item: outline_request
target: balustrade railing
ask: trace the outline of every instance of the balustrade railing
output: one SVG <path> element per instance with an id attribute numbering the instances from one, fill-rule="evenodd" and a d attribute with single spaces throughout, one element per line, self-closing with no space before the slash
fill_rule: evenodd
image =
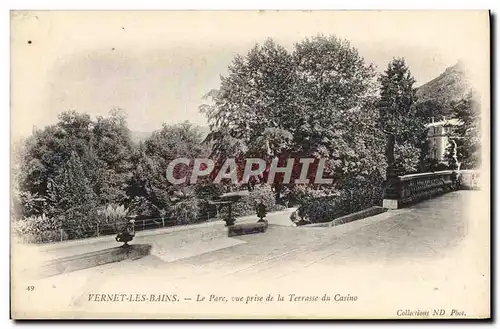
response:
<path id="1" fill-rule="evenodd" d="M 463 189 L 480 189 L 481 185 L 480 178 L 480 174 L 478 170 L 461 170 L 459 171 L 461 187 Z"/>
<path id="2" fill-rule="evenodd" d="M 406 205 L 420 201 L 460 188 L 460 185 L 457 172 L 449 170 L 448 171 L 444 171 L 424 173 L 405 175 L 392 178 L 393 182 L 389 182 L 391 189 L 391 193 L 390 198 L 384 198 L 384 202 L 383 206 L 387 208 L 394 209 L 400 208 Z"/>

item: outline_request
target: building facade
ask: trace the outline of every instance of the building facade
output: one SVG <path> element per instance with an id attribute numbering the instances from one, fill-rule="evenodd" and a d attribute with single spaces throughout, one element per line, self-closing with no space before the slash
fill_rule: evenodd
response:
<path id="1" fill-rule="evenodd" d="M 436 160 L 439 162 L 445 162 L 445 158 L 444 158 L 446 150 L 450 142 L 450 139 L 453 139 L 453 134 L 454 128 L 461 123 L 456 119 L 448 119 L 444 118 L 440 121 L 434 121 L 433 117 L 431 123 L 427 124 L 428 131 L 427 133 L 427 137 L 429 144 L 428 152 L 428 157 L 432 160 Z"/>

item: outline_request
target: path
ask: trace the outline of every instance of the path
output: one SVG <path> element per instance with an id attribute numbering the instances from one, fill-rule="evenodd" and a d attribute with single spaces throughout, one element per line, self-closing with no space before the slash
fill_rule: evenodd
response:
<path id="1" fill-rule="evenodd" d="M 200 292 L 230 292 L 250 290 L 254 292 L 279 291 L 309 294 L 326 292 L 357 295 L 372 306 L 363 310 L 367 316 L 378 313 L 377 309 L 389 310 L 404 306 L 400 303 L 411 293 L 413 301 L 420 301 L 419 307 L 457 300 L 457 305 L 467 304 L 471 313 L 488 292 L 489 222 L 478 212 L 488 210 L 472 208 L 471 203 L 482 197 L 477 191 L 457 191 L 418 204 L 410 208 L 388 212 L 362 220 L 330 228 L 271 225 L 266 233 L 229 238 L 221 235 L 219 226 L 211 226 L 212 230 L 200 230 L 201 252 L 179 252 L 174 245 L 182 241 L 183 232 L 168 234 L 173 247 L 165 249 L 166 257 L 157 254 L 137 260 L 112 264 L 46 279 L 40 285 L 53 292 L 58 290 L 52 286 L 64 287 L 60 296 L 61 305 L 87 311 L 124 310 L 125 305 L 91 303 L 87 300 L 90 293 L 109 293 L 131 289 L 138 292 L 152 293 L 177 291 L 184 296 L 194 296 Z M 129 309 L 150 315 L 159 311 L 154 307 L 138 303 Z M 289 305 L 275 308 L 277 315 L 308 310 L 304 305 L 292 311 Z M 221 312 L 220 308 L 211 308 L 205 305 L 202 311 L 213 315 Z M 344 314 L 357 311 L 342 305 L 334 311 Z M 169 313 L 186 314 L 183 308 L 169 308 Z M 328 314 L 328 310 L 315 307 L 316 312 Z M 159 235 L 154 239 L 164 239 L 165 235 Z M 211 243 L 213 250 L 205 250 Z M 217 243 L 225 244 L 218 249 Z M 380 300 L 383 295 L 388 299 Z"/>

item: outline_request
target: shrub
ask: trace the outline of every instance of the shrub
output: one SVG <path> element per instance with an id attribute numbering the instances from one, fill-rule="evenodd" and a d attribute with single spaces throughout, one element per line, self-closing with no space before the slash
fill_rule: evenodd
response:
<path id="1" fill-rule="evenodd" d="M 77 239 L 84 238 L 93 237 L 97 235 L 97 222 L 99 217 L 97 209 L 94 208 L 90 209 L 88 207 L 84 208 L 77 208 L 68 210 L 61 214 L 56 217 L 61 219 L 62 228 L 68 235 L 68 239 Z"/>
<path id="2" fill-rule="evenodd" d="M 221 183 L 217 184 L 210 182 L 203 182 L 196 185 L 195 188 L 196 197 L 198 198 L 199 202 L 199 214 L 200 220 L 205 220 L 217 217 L 217 208 L 212 204 L 209 201 L 216 199 L 224 192 L 224 187 Z"/>
<path id="3" fill-rule="evenodd" d="M 109 205 L 100 211 L 99 213 L 104 219 L 106 223 L 111 223 L 119 221 L 124 219 L 128 213 L 128 209 L 126 209 L 123 205 L 109 204 Z"/>
<path id="4" fill-rule="evenodd" d="M 305 202 L 299 207 L 298 212 L 298 216 L 303 220 L 308 221 L 312 223 L 316 223 L 327 222 L 345 214 L 346 210 L 346 204 L 345 200 L 341 197 L 324 197 L 320 198 L 314 199 Z"/>
<path id="5" fill-rule="evenodd" d="M 186 224 L 191 223 L 197 221 L 200 212 L 199 201 L 196 197 L 192 197 L 180 201 L 175 203 L 170 210 L 169 214 L 170 218 L 174 219 L 177 224 Z"/>
<path id="6" fill-rule="evenodd" d="M 353 177 L 337 184 L 337 190 L 316 190 L 300 188 L 294 189 L 295 197 L 299 205 L 298 213 L 291 219 L 295 222 L 305 222 L 318 223 L 330 221 L 338 217 L 377 205 L 381 205 L 383 197 L 382 177 L 359 177 Z"/>
<path id="7" fill-rule="evenodd" d="M 160 209 L 153 203 L 147 198 L 143 196 L 135 196 L 129 205 L 129 210 L 140 218 L 144 217 L 145 218 L 160 217 Z"/>
<path id="8" fill-rule="evenodd" d="M 424 163 L 423 171 L 426 172 L 433 172 L 437 171 L 448 170 L 449 168 L 447 164 L 437 161 L 439 160 L 433 159 L 427 159 Z"/>
<path id="9" fill-rule="evenodd" d="M 346 204 L 347 211 L 354 212 L 373 206 L 382 205 L 383 195 L 383 177 L 377 176 L 371 176 L 365 177 L 361 176 L 357 176 L 346 180 L 339 187 L 343 199 Z"/>
<path id="10" fill-rule="evenodd" d="M 68 239 L 66 232 L 62 231 L 60 221 L 56 219 L 48 217 L 42 214 L 42 216 L 34 217 L 29 217 L 22 219 L 12 221 L 12 234 L 21 241 L 27 243 L 31 243 L 54 242 Z"/>
<path id="11" fill-rule="evenodd" d="M 255 186 L 253 190 L 250 193 L 249 197 L 251 200 L 253 204 L 254 209 L 259 203 L 263 203 L 266 207 L 268 209 L 272 209 L 275 205 L 275 201 L 276 201 L 274 192 L 269 184 L 264 184 L 259 186 Z"/>
<path id="12" fill-rule="evenodd" d="M 236 217 L 256 214 L 256 208 L 258 204 L 262 202 L 266 207 L 267 211 L 272 211 L 276 206 L 275 199 L 275 195 L 270 185 L 268 184 L 264 184 L 260 185 L 256 185 L 252 191 L 250 191 L 249 195 L 241 198 L 240 200 L 232 204 L 232 216 Z M 221 217 L 224 218 L 228 216 L 228 207 L 223 207 L 221 210 Z"/>
<path id="13" fill-rule="evenodd" d="M 332 188 L 322 189 L 320 188 L 316 189 L 306 185 L 293 185 L 289 190 L 288 195 L 289 201 L 289 205 L 300 205 L 304 203 L 317 198 L 326 197 L 332 197 L 337 196 L 341 193 L 337 190 L 331 189 Z"/>
<path id="14" fill-rule="evenodd" d="M 120 232 L 124 227 L 126 223 L 125 219 L 129 211 L 123 205 L 109 204 L 108 206 L 102 209 L 98 210 L 97 214 L 98 216 L 98 221 L 101 226 L 107 230 L 112 226 L 116 232 Z"/>

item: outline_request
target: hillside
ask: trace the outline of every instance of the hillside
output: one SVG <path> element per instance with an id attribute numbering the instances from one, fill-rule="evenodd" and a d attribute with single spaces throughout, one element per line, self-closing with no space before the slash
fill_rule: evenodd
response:
<path id="1" fill-rule="evenodd" d="M 450 102 L 459 100 L 469 92 L 472 87 L 468 79 L 468 73 L 466 68 L 462 62 L 459 62 L 452 67 L 448 67 L 442 74 L 430 81 L 424 84 L 417 89 L 417 95 L 419 99 L 419 102 L 433 101 L 446 104 Z"/>
<path id="2" fill-rule="evenodd" d="M 451 117 L 453 115 L 450 103 L 455 102 L 463 98 L 472 90 L 472 86 L 468 78 L 468 72 L 464 64 L 460 61 L 453 66 L 449 67 L 441 74 L 437 77 L 417 88 L 418 104 L 425 109 L 426 116 L 431 120 L 432 117 L 436 119 L 444 117 Z"/>

